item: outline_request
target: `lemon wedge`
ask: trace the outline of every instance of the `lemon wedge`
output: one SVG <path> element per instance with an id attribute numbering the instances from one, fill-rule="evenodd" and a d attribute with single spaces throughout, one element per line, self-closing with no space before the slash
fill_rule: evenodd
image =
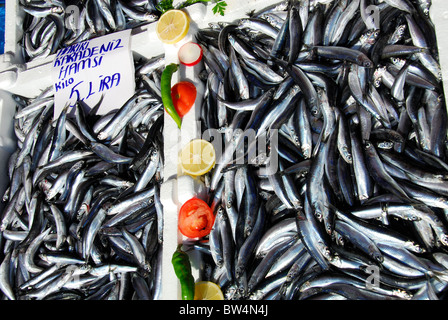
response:
<path id="1" fill-rule="evenodd" d="M 212 169 L 215 164 L 216 155 L 215 150 L 212 144 L 206 140 L 200 139 L 194 139 L 189 142 L 182 150 L 180 156 L 180 161 L 183 172 L 190 175 L 195 176 L 199 176 L 204 174 L 208 172 Z"/>
<path id="2" fill-rule="evenodd" d="M 156 33 L 159 39 L 163 42 L 167 44 L 174 44 L 178 42 L 186 36 L 188 32 L 189 28 L 189 17 L 184 11 L 176 9 L 171 9 L 164 13 L 159 19 L 156 26 Z"/>
<path id="3" fill-rule="evenodd" d="M 218 284 L 208 281 L 200 281 L 195 284 L 195 291 L 194 300 L 224 300 L 224 296 L 222 291 Z"/>

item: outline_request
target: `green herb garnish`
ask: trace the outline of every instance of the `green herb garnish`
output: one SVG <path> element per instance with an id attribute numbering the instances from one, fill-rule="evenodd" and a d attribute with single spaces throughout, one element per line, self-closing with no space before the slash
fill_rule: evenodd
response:
<path id="1" fill-rule="evenodd" d="M 171 9 L 174 9 L 173 4 L 173 0 L 163 0 L 159 2 L 159 3 L 156 7 L 161 13 L 165 13 L 167 11 Z"/>
<path id="2" fill-rule="evenodd" d="M 173 4 L 173 0 L 163 0 L 159 2 L 159 4 L 155 7 L 162 13 L 163 13 L 169 10 L 173 9 L 181 9 L 199 2 L 213 2 L 216 4 L 215 5 L 212 9 L 213 13 L 215 14 L 219 13 L 220 15 L 224 16 L 225 10 L 227 3 L 223 0 L 187 0 L 178 5 L 177 8 L 174 8 Z"/>
<path id="3" fill-rule="evenodd" d="M 209 2 L 212 0 L 186 0 L 185 2 L 181 3 L 179 8 L 183 8 L 196 3 L 201 2 Z"/>
<path id="4" fill-rule="evenodd" d="M 225 9 L 227 5 L 227 3 L 225 1 L 221 0 L 219 1 L 217 1 L 216 4 L 212 9 L 214 14 L 218 13 L 223 16 L 224 16 Z"/>

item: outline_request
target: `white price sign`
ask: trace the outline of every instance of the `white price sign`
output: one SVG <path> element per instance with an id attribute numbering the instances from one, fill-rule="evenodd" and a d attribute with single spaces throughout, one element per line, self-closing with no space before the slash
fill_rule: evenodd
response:
<path id="1" fill-rule="evenodd" d="M 124 30 L 69 46 L 59 50 L 53 63 L 53 76 L 55 97 L 54 116 L 58 117 L 62 109 L 68 105 L 73 108 L 80 99 L 90 107 L 94 107 L 102 98 L 101 104 L 97 112 L 99 114 L 104 114 L 112 110 L 120 108 L 135 92 L 135 71 L 133 57 L 130 48 L 131 30 Z"/>

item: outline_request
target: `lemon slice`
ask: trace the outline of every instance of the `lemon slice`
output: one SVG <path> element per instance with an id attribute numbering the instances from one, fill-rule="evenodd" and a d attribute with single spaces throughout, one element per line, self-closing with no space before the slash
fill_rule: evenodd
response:
<path id="1" fill-rule="evenodd" d="M 184 11 L 176 9 L 171 9 L 164 13 L 159 19 L 156 26 L 156 33 L 161 41 L 167 44 L 174 44 L 178 42 L 187 35 L 189 28 L 189 19 L 187 15 Z"/>
<path id="2" fill-rule="evenodd" d="M 180 159 L 182 169 L 184 173 L 194 176 L 199 176 L 204 174 L 211 170 L 215 163 L 216 156 L 215 151 L 213 145 L 209 142 L 205 140 L 201 139 L 196 139 L 191 141 L 185 146 L 181 152 Z"/>
<path id="3" fill-rule="evenodd" d="M 208 281 L 200 281 L 195 284 L 195 291 L 194 300 L 224 300 L 224 296 L 222 291 L 218 284 Z"/>

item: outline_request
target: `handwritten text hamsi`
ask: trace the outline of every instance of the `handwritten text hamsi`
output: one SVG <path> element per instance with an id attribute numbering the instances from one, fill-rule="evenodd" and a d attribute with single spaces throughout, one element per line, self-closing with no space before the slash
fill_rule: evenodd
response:
<path id="1" fill-rule="evenodd" d="M 100 101 L 102 101 L 97 114 L 104 114 L 121 106 L 132 96 L 135 90 L 133 58 L 129 47 L 130 39 L 130 29 L 85 41 L 59 50 L 53 62 L 53 71 L 55 98 L 55 116 L 59 115 L 60 111 L 68 105 L 72 107 L 80 100 L 85 102 L 88 106 L 93 107 Z"/>

